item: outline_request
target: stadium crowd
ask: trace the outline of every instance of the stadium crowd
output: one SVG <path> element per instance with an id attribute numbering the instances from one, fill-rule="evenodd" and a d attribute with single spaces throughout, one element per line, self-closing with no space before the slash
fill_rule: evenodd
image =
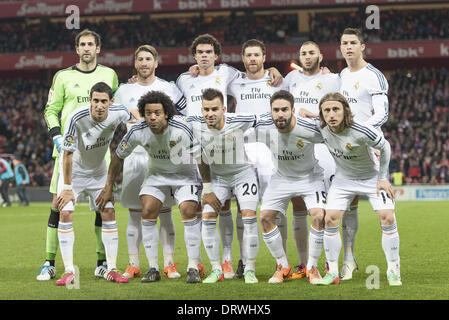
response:
<path id="1" fill-rule="evenodd" d="M 102 45 L 104 49 L 134 48 L 145 43 L 151 43 L 157 47 L 188 47 L 196 36 L 201 32 L 213 33 L 223 45 L 233 45 L 242 43 L 248 39 L 256 37 L 267 44 L 280 43 L 285 43 L 289 40 L 286 30 L 297 30 L 297 14 L 255 15 L 248 11 L 245 15 L 235 15 L 210 17 L 198 16 L 189 18 L 153 19 L 146 21 L 142 20 L 110 21 L 103 20 L 97 23 L 90 23 L 81 21 L 81 29 L 88 28 L 97 32 L 109 40 Z M 53 23 L 28 24 L 22 20 L 0 23 L 0 53 L 13 52 L 25 52 L 69 51 L 73 50 L 73 41 L 79 30 L 74 29 L 73 32 L 60 32 L 65 26 L 65 22 Z M 46 37 L 41 37 L 40 34 L 46 34 Z"/>
<path id="2" fill-rule="evenodd" d="M 327 12 L 319 13 L 309 17 L 310 34 L 310 38 L 319 43 L 334 43 L 339 41 L 339 32 L 349 25 L 356 26 L 361 29 L 367 42 L 394 41 L 448 39 L 449 35 L 449 9 L 445 8 L 430 10 L 380 10 L 380 20 L 381 28 L 368 30 L 366 26 L 365 21 L 368 15 L 364 12 L 365 6 L 358 11 L 333 13 Z"/>
<path id="3" fill-rule="evenodd" d="M 144 43 L 151 43 L 158 47 L 188 47 L 197 34 L 204 32 L 213 33 L 224 46 L 239 44 L 251 38 L 258 38 L 266 44 L 280 44 L 287 43 L 292 34 L 289 30 L 297 30 L 298 20 L 298 14 L 255 15 L 253 11 L 248 11 L 243 15 L 232 14 L 227 16 L 197 16 L 185 18 L 173 18 L 126 20 L 103 20 L 99 22 L 93 22 L 81 21 L 81 29 L 88 28 L 102 34 L 108 41 L 103 44 L 104 49 L 134 48 Z M 338 42 L 339 32 L 349 25 L 361 28 L 367 42 L 413 40 L 425 40 L 449 38 L 449 9 L 444 8 L 436 10 L 380 10 L 381 29 L 367 30 L 365 24 L 366 15 L 361 7 L 360 12 L 317 13 L 309 18 L 310 32 L 308 37 L 318 43 Z M 71 32 L 60 32 L 61 28 L 65 28 L 64 22 L 42 22 L 38 24 L 28 23 L 24 20 L 0 22 L 0 53 L 23 52 L 69 51 L 73 50 L 73 40 L 78 30 Z M 42 33 L 50 36 L 40 37 Z"/>
<path id="4" fill-rule="evenodd" d="M 391 73 L 389 80 L 390 117 L 387 123 L 383 128 L 385 135 L 392 145 L 392 158 L 390 164 L 390 172 L 392 176 L 399 173 L 403 184 L 418 183 L 449 183 L 449 73 L 447 69 L 420 69 L 408 71 L 400 70 Z M 42 108 L 46 102 L 49 87 L 49 83 L 45 83 L 35 80 L 2 81 L 0 88 L 0 153 L 12 154 L 23 161 L 30 175 L 31 185 L 36 186 L 48 185 L 52 174 L 53 164 L 51 157 L 53 144 L 47 132 L 47 127 L 42 115 Z M 118 138 L 111 146 L 116 147 Z M 117 136 L 124 133 L 123 129 Z"/>

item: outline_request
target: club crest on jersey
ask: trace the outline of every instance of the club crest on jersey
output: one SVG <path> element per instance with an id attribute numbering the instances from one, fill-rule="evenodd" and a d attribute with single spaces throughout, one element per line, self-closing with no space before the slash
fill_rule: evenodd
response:
<path id="1" fill-rule="evenodd" d="M 215 84 L 219 85 L 221 82 L 220 78 L 218 76 L 215 80 Z"/>
<path id="2" fill-rule="evenodd" d="M 345 144 L 347 145 L 345 147 L 347 148 L 345 149 L 352 150 L 352 147 L 350 143 L 349 142 Z"/>
<path id="3" fill-rule="evenodd" d="M 359 87 L 359 82 L 357 82 L 356 84 L 355 82 L 354 88 L 357 90 Z"/>
<path id="4" fill-rule="evenodd" d="M 74 142 L 74 137 L 72 135 L 68 135 L 67 137 L 66 135 L 65 142 L 71 144 Z"/>
<path id="5" fill-rule="evenodd" d="M 316 86 L 317 89 L 320 90 L 323 88 L 323 84 L 320 82 L 318 82 Z"/>
<path id="6" fill-rule="evenodd" d="M 172 140 L 169 142 L 170 149 L 171 148 L 172 148 L 176 145 L 176 141 Z"/>
<path id="7" fill-rule="evenodd" d="M 304 147 L 304 144 L 302 140 L 301 139 L 297 141 L 296 145 L 298 149 L 300 149 Z"/>
<path id="8" fill-rule="evenodd" d="M 271 85 L 271 80 L 268 80 L 266 84 L 268 86 L 266 87 L 271 87 L 272 83 Z"/>

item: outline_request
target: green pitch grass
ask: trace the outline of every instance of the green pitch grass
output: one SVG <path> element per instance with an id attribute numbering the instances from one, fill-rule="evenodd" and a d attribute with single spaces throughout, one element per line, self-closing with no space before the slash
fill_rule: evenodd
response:
<path id="1" fill-rule="evenodd" d="M 386 280 L 386 261 L 381 246 L 381 231 L 378 218 L 366 201 L 361 201 L 359 209 L 360 218 L 355 253 L 360 268 L 352 280 L 328 287 L 311 286 L 305 279 L 291 280 L 279 285 L 267 284 L 275 269 L 275 263 L 261 237 L 259 254 L 256 268 L 259 284 L 245 285 L 243 280 L 228 280 L 215 284 L 185 284 L 187 258 L 183 238 L 183 228 L 177 208 L 172 211 L 176 229 L 176 239 L 175 260 L 181 263 L 178 268 L 182 275 L 182 279 L 170 280 L 163 278 L 160 282 L 142 284 L 139 279 L 133 279 L 127 284 L 109 283 L 102 279 L 96 279 L 93 274 L 96 262 L 94 227 L 94 213 L 89 212 L 87 204 L 79 204 L 76 209 L 74 219 L 75 240 L 74 261 L 81 271 L 79 289 L 70 289 L 55 286 L 55 279 L 47 282 L 36 282 L 36 272 L 44 260 L 46 229 L 49 212 L 49 203 L 34 203 L 29 207 L 19 207 L 15 204 L 8 208 L 0 208 L 0 260 L 0 299 L 59 299 L 63 300 L 92 299 L 115 299 L 210 300 L 243 300 L 247 299 L 266 300 L 301 300 L 334 299 L 338 300 L 355 299 L 367 300 L 422 299 L 449 299 L 447 275 L 449 256 L 449 239 L 446 228 L 449 224 L 448 205 L 444 202 L 397 202 L 396 214 L 400 237 L 401 266 L 403 287 L 388 287 Z M 128 212 L 117 203 L 116 207 L 119 232 L 119 243 L 118 266 L 123 272 L 127 264 L 126 228 L 128 219 Z M 292 267 L 298 263 L 297 253 L 291 231 L 291 207 L 288 212 L 289 220 L 288 258 Z M 378 289 L 368 289 L 366 283 L 375 284 L 373 272 L 366 273 L 368 266 L 378 266 Z M 61 276 L 64 267 L 59 252 L 56 259 L 57 279 Z M 233 260 L 236 267 L 239 257 L 238 242 L 235 236 Z M 145 273 L 148 266 L 144 251 L 141 247 L 141 267 Z M 203 247 L 203 257 L 207 273 L 211 270 Z M 324 252 L 320 261 L 320 270 L 323 274 Z M 160 248 L 160 268 L 163 269 L 162 252 Z"/>

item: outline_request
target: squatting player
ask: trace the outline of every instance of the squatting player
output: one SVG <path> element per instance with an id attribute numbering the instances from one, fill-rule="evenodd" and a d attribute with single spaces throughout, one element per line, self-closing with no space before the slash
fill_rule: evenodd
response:
<path id="1" fill-rule="evenodd" d="M 48 101 L 44 113 L 49 132 L 55 145 L 53 155 L 55 162 L 50 188 L 53 197 L 47 230 L 46 245 L 46 260 L 43 266 L 38 271 L 37 280 L 47 281 L 56 276 L 55 259 L 58 247 L 58 226 L 60 214 L 57 208 L 56 198 L 59 167 L 58 159 L 61 151 L 62 139 L 62 133 L 64 132 L 66 119 L 70 113 L 79 107 L 88 104 L 90 91 L 93 85 L 100 81 L 104 81 L 112 88 L 113 92 L 117 90 L 118 84 L 118 79 L 114 69 L 98 64 L 97 60 L 101 47 L 101 37 L 96 33 L 87 29 L 79 33 L 75 39 L 76 52 L 79 57 L 79 62 L 73 66 L 59 71 L 55 75 L 49 92 Z M 101 217 L 99 212 L 96 212 L 95 231 L 97 243 L 96 249 L 97 255 L 97 267 L 94 275 L 101 277 L 107 269 L 103 266 L 106 260 L 103 244 L 101 240 Z"/>
<path id="2" fill-rule="evenodd" d="M 100 194 L 107 178 L 107 170 L 105 156 L 113 137 L 115 130 L 119 124 L 129 122 L 133 118 L 125 106 L 113 105 L 113 94 L 111 89 L 105 82 L 99 82 L 90 89 L 90 104 L 79 108 L 72 112 L 67 119 L 67 125 L 64 130 L 62 150 L 64 150 L 60 164 L 57 204 L 60 211 L 60 220 L 58 228 L 59 245 L 66 272 L 55 284 L 60 285 L 66 285 L 73 282 L 76 275 L 73 262 L 73 252 L 75 236 L 72 222 L 74 213 L 75 204 L 79 195 L 87 192 L 91 205 L 90 210 L 98 210 L 95 201 Z M 107 273 L 103 276 L 107 280 L 126 284 L 129 280 L 121 275 L 117 269 L 116 265 L 118 245 L 118 231 L 113 203 L 108 202 L 100 212 L 102 220 L 102 239 L 105 249 L 106 255 Z"/>
<path id="3" fill-rule="evenodd" d="M 204 91 L 202 97 L 202 117 L 192 116 L 188 118 L 192 123 L 193 132 L 200 145 L 195 151 L 196 158 L 207 160 L 207 165 L 203 160 L 198 164 L 203 182 L 202 201 L 204 205 L 203 212 L 202 238 L 206 252 L 212 265 L 212 272 L 202 283 L 213 283 L 225 279 L 220 261 L 220 238 L 216 223 L 217 217 L 222 204 L 235 194 L 241 210 L 244 228 L 243 237 L 243 243 L 247 258 L 244 273 L 245 283 L 258 283 L 255 273 L 255 264 L 259 247 L 259 235 L 256 212 L 259 200 L 257 176 L 254 168 L 246 157 L 243 146 L 244 132 L 255 124 L 256 116 L 225 113 L 224 98 L 219 90 L 209 88 Z"/>
<path id="4" fill-rule="evenodd" d="M 317 284 L 326 285 L 339 283 L 338 271 L 338 260 L 342 244 L 339 232 L 339 224 L 343 215 L 356 195 L 366 195 L 380 219 L 380 224 L 382 231 L 382 246 L 387 262 L 387 278 L 390 286 L 398 286 L 402 285 L 400 274 L 399 237 L 394 210 L 394 194 L 388 176 L 388 169 L 391 153 L 390 145 L 381 132 L 369 124 L 359 122 L 354 120 L 349 103 L 341 93 L 329 93 L 322 98 L 319 105 L 320 109 L 319 127 L 324 140 L 336 162 L 336 174 L 328 193 L 326 205 L 325 230 L 323 239 L 326 256 L 329 266 L 329 272 Z M 375 148 L 380 151 L 379 168 L 375 165 L 371 148 Z"/>
<path id="5" fill-rule="evenodd" d="M 326 93 L 338 91 L 340 86 L 339 75 L 322 71 L 321 67 L 321 63 L 323 59 L 319 46 L 313 41 L 306 41 L 301 46 L 299 52 L 299 63 L 303 71 L 295 70 L 291 71 L 285 78 L 284 85 L 287 89 L 294 97 L 296 115 L 318 117 L 318 104 L 320 100 Z M 298 252 L 299 260 L 299 266 L 292 276 L 293 279 L 301 278 L 306 276 L 307 255 L 307 239 L 308 235 L 307 214 L 307 210 L 304 203 L 301 199 L 295 198 L 292 199 L 293 207 L 293 232 Z M 324 169 L 324 173 L 326 192 L 329 187 L 332 178 L 335 173 L 335 163 L 328 150 L 324 144 L 314 144 L 314 155 L 318 159 L 319 165 Z"/>
<path id="6" fill-rule="evenodd" d="M 149 265 L 149 270 L 141 280 L 143 282 L 153 282 L 161 280 L 158 261 L 159 234 L 157 228 L 157 218 L 162 207 L 172 203 L 173 197 L 178 204 L 184 225 L 185 243 L 189 260 L 187 268 L 187 283 L 197 283 L 201 281 L 200 274 L 198 268 L 201 245 L 200 226 L 196 213 L 199 197 L 199 180 L 196 163 L 190 155 L 190 150 L 193 145 L 193 135 L 190 125 L 183 117 L 175 116 L 175 108 L 169 96 L 159 91 L 150 91 L 142 96 L 138 104 L 139 113 L 144 119 L 133 125 L 129 131 L 122 140 L 114 155 L 109 169 L 107 182 L 102 195 L 98 202 L 101 208 L 111 199 L 113 183 L 123 164 L 123 159 L 131 154 L 136 146 L 142 146 L 150 159 L 148 173 L 138 193 L 142 204 L 142 238 Z"/>
<path id="7" fill-rule="evenodd" d="M 315 284 L 321 277 L 317 268 L 318 261 L 323 249 L 322 242 L 324 222 L 324 213 L 325 191 L 323 171 L 314 156 L 314 144 L 323 141 L 319 130 L 304 119 L 295 115 L 294 98 L 288 91 L 282 90 L 273 94 L 270 101 L 271 105 L 271 114 L 262 115 L 255 127 L 258 141 L 266 143 L 269 147 L 277 164 L 277 171 L 272 177 L 262 199 L 260 219 L 263 230 L 263 238 L 270 252 L 276 260 L 278 267 L 274 275 L 269 279 L 269 283 L 280 283 L 293 274 L 283 247 L 281 235 L 275 221 L 275 217 L 280 214 L 285 215 L 291 198 L 299 197 L 303 198 L 312 219 L 312 226 L 310 231 L 309 252 L 307 271 L 310 283 Z"/>
<path id="8" fill-rule="evenodd" d="M 141 218 L 142 205 L 139 196 L 140 188 L 146 176 L 149 158 L 145 149 L 138 145 L 129 156 L 125 158 L 124 164 L 121 199 L 121 205 L 129 210 L 129 220 L 127 228 L 127 238 L 129 263 L 123 275 L 130 278 L 141 276 L 139 252 L 142 239 Z M 137 121 L 142 119 L 138 110 L 138 100 L 149 91 L 163 91 L 176 103 L 176 108 L 182 110 L 185 106 L 185 99 L 175 84 L 166 81 L 156 76 L 155 71 L 158 66 L 158 51 L 150 45 L 141 45 L 135 52 L 135 68 L 137 72 L 137 82 L 120 85 L 114 97 L 115 103 L 125 105 Z M 160 237 L 164 258 L 164 276 L 171 278 L 179 278 L 180 276 L 174 264 L 175 232 L 170 206 L 162 209 L 159 216 L 160 224 Z M 131 129 L 131 124 L 127 124 L 127 130 Z"/>

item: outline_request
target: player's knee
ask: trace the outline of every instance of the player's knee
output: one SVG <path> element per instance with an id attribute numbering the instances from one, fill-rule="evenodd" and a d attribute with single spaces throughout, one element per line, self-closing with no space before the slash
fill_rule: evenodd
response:
<path id="1" fill-rule="evenodd" d="M 333 227 L 338 226 L 339 222 L 339 215 L 335 212 L 326 212 L 324 219 L 326 228 L 327 227 Z"/>
<path id="2" fill-rule="evenodd" d="M 102 221 L 114 221 L 115 219 L 115 210 L 112 208 L 105 208 L 104 210 L 99 213 L 101 213 L 101 217 Z"/>
<path id="3" fill-rule="evenodd" d="M 382 211 L 378 212 L 380 219 L 381 225 L 388 226 L 393 225 L 395 222 L 394 212 L 389 210 L 387 211 Z"/>
<path id="4" fill-rule="evenodd" d="M 182 203 L 180 206 L 180 213 L 182 218 L 185 219 L 192 219 L 197 216 L 197 204 L 192 202 L 193 203 Z"/>
<path id="5" fill-rule="evenodd" d="M 73 219 L 73 212 L 71 211 L 60 211 L 59 216 L 59 221 L 63 223 L 67 222 L 71 222 Z"/>
<path id="6" fill-rule="evenodd" d="M 325 218 L 324 210 L 320 209 L 315 209 L 317 210 L 310 210 L 311 219 L 312 221 L 312 225 L 316 227 L 320 227 L 324 226 Z"/>
<path id="7" fill-rule="evenodd" d="M 275 216 L 272 214 L 268 212 L 262 211 L 260 214 L 260 222 L 263 228 L 266 229 L 270 227 L 271 225 L 275 224 Z"/>

